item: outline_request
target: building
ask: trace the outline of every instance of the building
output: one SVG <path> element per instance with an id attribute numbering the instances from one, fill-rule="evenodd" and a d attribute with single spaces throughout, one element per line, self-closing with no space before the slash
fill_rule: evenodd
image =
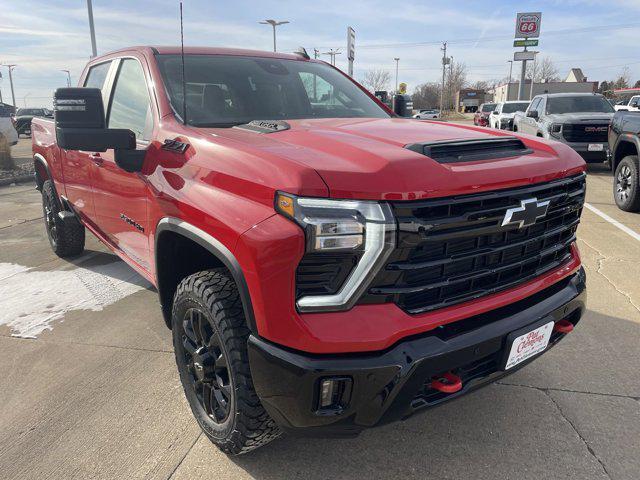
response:
<path id="1" fill-rule="evenodd" d="M 568 78 L 573 78 L 575 70 L 585 79 L 581 82 L 575 81 L 553 82 L 535 82 L 531 90 L 531 79 L 525 80 L 525 93 L 524 98 L 528 100 L 539 94 L 550 93 L 593 93 L 597 92 L 598 86 L 598 82 L 592 82 L 586 81 L 586 77 L 583 76 L 580 69 L 576 69 L 572 69 Z M 493 95 L 493 102 L 500 102 L 518 100 L 519 82 L 510 82 L 512 83 L 499 85 L 487 92 Z"/>
<path id="2" fill-rule="evenodd" d="M 456 101 L 457 111 L 462 112 L 475 112 L 481 104 L 485 102 L 486 94 L 485 90 L 467 89 L 460 89 L 456 94 Z"/>
<path id="3" fill-rule="evenodd" d="M 585 76 L 580 68 L 572 68 L 569 73 L 566 79 L 565 78 L 565 82 L 575 82 L 582 83 L 587 81 L 587 77 Z"/>

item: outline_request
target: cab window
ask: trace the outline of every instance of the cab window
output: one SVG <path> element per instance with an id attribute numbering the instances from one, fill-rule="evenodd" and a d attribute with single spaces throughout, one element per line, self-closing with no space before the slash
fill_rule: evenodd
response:
<path id="1" fill-rule="evenodd" d="M 101 63 L 90 68 L 84 83 L 84 87 L 95 88 L 102 89 L 108 73 L 111 64 L 111 60 L 107 62 Z"/>
<path id="2" fill-rule="evenodd" d="M 108 118 L 108 128 L 120 128 L 133 130 L 137 139 L 150 140 L 153 124 L 150 100 L 144 74 L 140 63 L 134 59 L 124 59 L 121 63 L 113 89 Z"/>

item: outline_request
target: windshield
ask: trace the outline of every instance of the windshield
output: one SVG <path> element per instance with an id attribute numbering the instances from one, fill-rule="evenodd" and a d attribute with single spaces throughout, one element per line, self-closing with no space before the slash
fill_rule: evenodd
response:
<path id="1" fill-rule="evenodd" d="M 606 113 L 615 112 L 609 101 L 603 97 L 597 96 L 576 96 L 572 97 L 568 96 L 566 97 L 549 97 L 547 101 L 547 114 L 559 114 L 585 112 L 599 112 Z"/>
<path id="2" fill-rule="evenodd" d="M 325 64 L 303 61 L 256 57 L 212 55 L 186 55 L 185 60 L 185 69 L 187 108 L 187 123 L 195 126 L 212 127 L 226 127 L 249 122 L 253 120 L 276 120 L 320 118 L 389 117 L 389 114 L 342 74 Z M 157 58 L 172 106 L 178 115 L 182 116 L 183 108 L 182 65 L 180 55 L 158 55 Z"/>
<path id="3" fill-rule="evenodd" d="M 527 108 L 529 104 L 529 102 L 520 102 L 518 103 L 505 103 L 503 106 L 502 113 L 514 113 L 518 111 L 522 111 L 524 112 Z"/>
<path id="4" fill-rule="evenodd" d="M 495 103 L 490 103 L 492 104 L 484 104 L 481 111 L 484 112 L 491 112 L 495 109 L 496 105 Z"/>
<path id="5" fill-rule="evenodd" d="M 17 116 L 44 116 L 45 114 L 44 110 L 42 109 L 38 109 L 24 108 L 22 109 L 18 109 L 17 114 Z"/>

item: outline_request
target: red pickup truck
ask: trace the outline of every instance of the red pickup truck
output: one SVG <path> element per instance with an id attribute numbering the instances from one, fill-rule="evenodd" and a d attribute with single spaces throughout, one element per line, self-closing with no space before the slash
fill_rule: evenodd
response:
<path id="1" fill-rule="evenodd" d="M 33 119 L 33 147 L 37 187 L 42 191 L 45 223 L 52 249 L 61 257 L 81 254 L 87 229 L 157 287 L 165 322 L 172 331 L 178 370 L 190 407 L 206 435 L 226 453 L 243 453 L 266 443 L 283 431 L 323 435 L 351 435 L 455 398 L 522 367 L 562 339 L 578 323 L 585 308 L 585 276 L 574 240 L 585 196 L 585 163 L 572 149 L 560 143 L 462 125 L 398 118 L 361 86 L 334 67 L 305 55 L 210 48 L 185 48 L 135 46 L 90 60 L 80 80 L 80 87 L 59 89 L 54 96 L 55 120 Z"/>

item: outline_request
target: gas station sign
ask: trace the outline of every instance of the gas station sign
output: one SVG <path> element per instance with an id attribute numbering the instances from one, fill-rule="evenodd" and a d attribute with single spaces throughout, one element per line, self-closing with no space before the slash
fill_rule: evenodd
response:
<path id="1" fill-rule="evenodd" d="M 517 14 L 515 38 L 538 38 L 540 34 L 541 19 L 542 13 L 540 12 L 529 12 L 527 13 L 519 13 Z"/>

